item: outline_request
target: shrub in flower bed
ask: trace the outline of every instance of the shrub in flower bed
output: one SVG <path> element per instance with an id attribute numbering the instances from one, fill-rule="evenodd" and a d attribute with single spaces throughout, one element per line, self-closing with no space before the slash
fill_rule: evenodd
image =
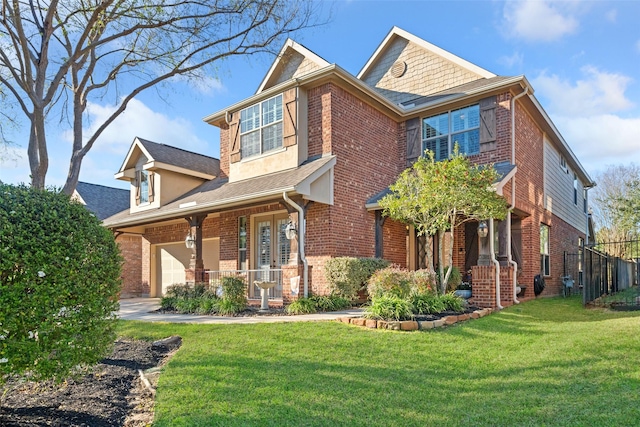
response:
<path id="1" fill-rule="evenodd" d="M 100 221 L 83 206 L 58 190 L 37 190 L 23 185 L 19 186 L 0 184 L 0 386 L 9 375 L 25 376 L 32 380 L 62 379 L 79 366 L 93 364 L 110 352 L 116 336 L 115 328 L 122 259 L 112 233 L 101 225 Z"/>
<path id="2" fill-rule="evenodd" d="M 365 310 L 365 317 L 372 319 L 389 320 L 397 321 L 411 319 L 417 315 L 435 315 L 446 311 L 455 312 L 462 312 L 465 308 L 465 301 L 452 293 L 437 295 L 437 277 L 435 273 L 426 270 L 410 271 L 395 266 L 391 266 L 375 272 L 370 278 L 368 284 L 368 292 L 371 298 L 370 304 Z"/>
<path id="3" fill-rule="evenodd" d="M 247 307 L 246 288 L 244 281 L 240 278 L 236 277 L 225 277 L 221 279 L 221 296 L 218 296 L 215 290 L 208 287 L 208 284 L 202 283 L 198 283 L 194 285 L 184 284 L 177 284 L 168 288 L 166 294 L 161 300 L 160 305 L 162 310 L 189 314 L 193 313 L 204 314 L 211 314 L 232 315 L 242 312 Z"/>
<path id="4" fill-rule="evenodd" d="M 290 304 L 286 309 L 287 314 L 297 315 L 300 314 L 310 314 L 318 312 L 337 311 L 351 307 L 351 303 L 349 299 L 337 295 L 323 296 L 314 296 L 298 299 Z"/>
<path id="5" fill-rule="evenodd" d="M 325 265 L 325 276 L 328 282 L 328 286 L 332 293 L 343 297 L 352 300 L 356 299 L 359 290 L 365 288 L 369 279 L 374 272 L 388 266 L 389 262 L 383 259 L 371 258 L 336 257 L 327 261 Z"/>

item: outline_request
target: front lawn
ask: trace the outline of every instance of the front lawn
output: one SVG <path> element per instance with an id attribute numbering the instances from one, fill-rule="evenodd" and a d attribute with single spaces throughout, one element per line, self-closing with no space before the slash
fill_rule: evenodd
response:
<path id="1" fill-rule="evenodd" d="M 158 386 L 155 426 L 482 426 L 536 426 L 540 425 L 603 426 L 636 425 L 640 416 L 640 313 L 582 309 L 580 297 L 538 300 L 511 307 L 493 315 L 440 330 L 407 333 L 358 328 L 336 322 L 283 324 L 211 325 L 159 324 L 120 321 L 120 334 L 136 338 L 154 339 L 176 334 L 184 337 L 183 346 L 165 368 Z"/>

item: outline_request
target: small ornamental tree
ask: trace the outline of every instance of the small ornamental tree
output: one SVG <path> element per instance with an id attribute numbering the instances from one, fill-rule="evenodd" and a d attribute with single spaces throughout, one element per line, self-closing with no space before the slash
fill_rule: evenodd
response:
<path id="1" fill-rule="evenodd" d="M 411 167 L 402 172 L 395 183 L 390 187 L 392 192 L 380 200 L 380 205 L 384 210 L 384 214 L 395 220 L 414 226 L 418 235 L 437 236 L 439 240 L 439 259 L 444 261 L 445 232 L 454 229 L 467 221 L 491 218 L 502 220 L 506 217 L 507 207 L 506 200 L 495 192 L 492 187 L 498 177 L 497 171 L 488 165 L 473 165 L 456 147 L 450 160 L 436 162 L 432 152 L 427 150 L 424 157 L 419 158 Z M 445 293 L 452 267 L 452 259 L 454 240 L 452 232 L 446 263 L 448 267 L 444 272 L 445 263 L 439 262 L 440 292 Z"/>
<path id="2" fill-rule="evenodd" d="M 56 379 L 60 380 L 68 376 L 76 367 L 96 363 L 108 353 L 115 339 L 115 328 L 122 259 L 112 234 L 100 224 L 99 220 L 81 205 L 60 192 L 37 190 L 26 187 L 0 184 L 0 389 L 8 376 L 25 376 L 32 380 Z"/>

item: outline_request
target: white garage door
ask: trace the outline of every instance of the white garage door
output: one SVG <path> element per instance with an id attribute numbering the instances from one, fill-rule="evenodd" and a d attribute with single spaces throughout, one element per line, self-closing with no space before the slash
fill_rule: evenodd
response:
<path id="1" fill-rule="evenodd" d="M 186 280 L 185 270 L 189 267 L 192 252 L 182 243 L 177 243 L 173 244 L 159 245 L 156 248 L 156 283 L 161 294 L 164 295 L 168 286 L 175 284 L 184 284 Z M 204 265 L 207 270 L 217 270 L 219 265 L 219 239 L 203 240 L 203 257 Z"/>

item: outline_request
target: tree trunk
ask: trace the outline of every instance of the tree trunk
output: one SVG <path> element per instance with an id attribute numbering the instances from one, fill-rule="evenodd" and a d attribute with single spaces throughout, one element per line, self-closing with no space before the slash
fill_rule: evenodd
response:
<path id="1" fill-rule="evenodd" d="M 447 286 L 444 271 L 444 261 L 443 263 L 444 255 L 444 232 L 439 229 L 438 233 L 438 239 L 439 245 L 438 249 L 439 259 L 438 265 L 439 267 L 440 287 L 441 295 L 445 295 Z"/>
<path id="2" fill-rule="evenodd" d="M 45 179 L 48 168 L 48 155 L 46 141 L 44 121 L 45 121 L 45 115 L 43 109 L 35 107 L 32 115 L 29 141 L 28 148 L 28 153 L 31 175 L 31 187 L 39 189 L 45 189 Z"/>

